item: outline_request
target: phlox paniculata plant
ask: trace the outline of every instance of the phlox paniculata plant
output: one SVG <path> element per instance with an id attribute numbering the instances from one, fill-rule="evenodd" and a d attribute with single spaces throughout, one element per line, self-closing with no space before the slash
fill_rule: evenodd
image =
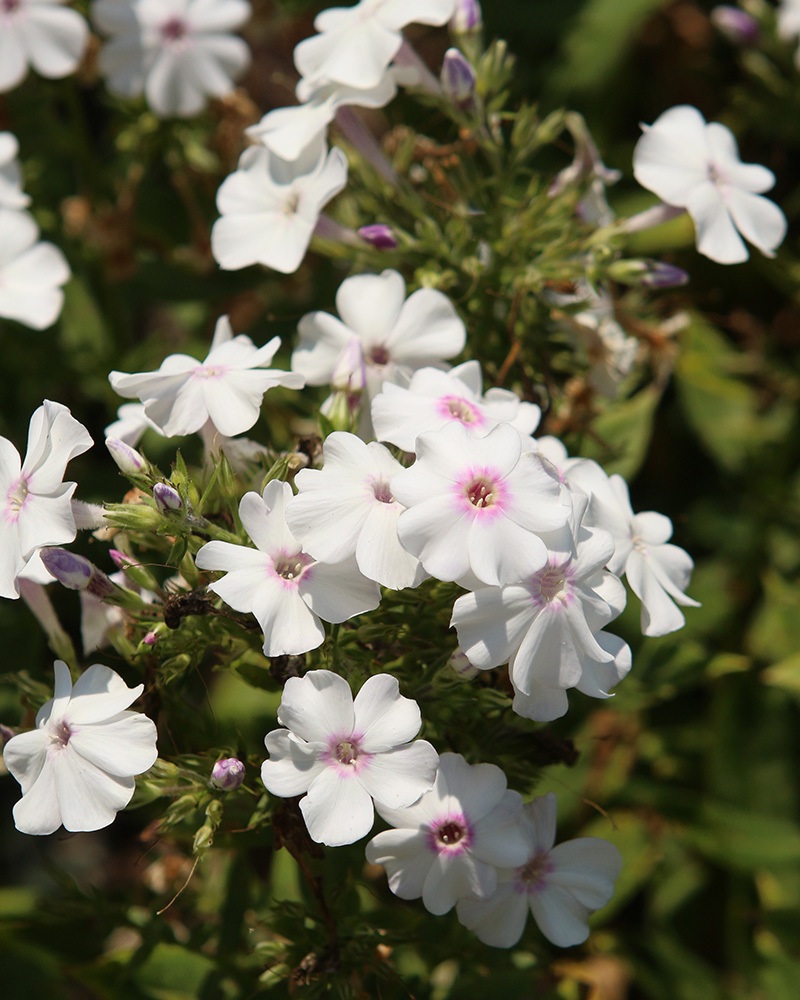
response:
<path id="1" fill-rule="evenodd" d="M 632 219 L 617 219 L 607 190 L 621 175 L 605 165 L 581 115 L 507 103 L 516 73 L 505 42 L 485 44 L 476 0 L 364 0 L 321 12 L 294 52 L 298 103 L 239 124 L 227 174 L 218 162 L 201 266 L 209 288 L 238 271 L 230 315 L 219 316 L 204 356 L 165 347 L 138 372 L 121 359 L 107 377 L 123 403 L 106 428 L 107 460 L 127 481 L 101 508 L 64 479 L 67 463 L 90 447 L 89 432 L 65 406 L 47 400 L 32 416 L 27 457 L 0 437 L 0 597 L 23 600 L 39 620 L 58 659 L 52 699 L 31 687 L 32 726 L 6 743 L 5 763 L 22 788 L 13 819 L 22 833 L 101 830 L 131 803 L 147 810 L 151 832 L 194 859 L 193 878 L 213 880 L 216 850 L 243 860 L 252 846 L 286 847 L 311 899 L 308 914 L 284 913 L 261 899 L 255 921 L 276 929 L 258 940 L 287 979 L 302 959 L 318 975 L 375 966 L 377 948 L 403 942 L 393 913 L 428 913 L 470 932 L 472 946 L 516 947 L 532 918 L 550 944 L 566 948 L 587 940 L 590 915 L 608 904 L 624 861 L 611 840 L 583 836 L 556 844 L 556 795 L 536 795 L 543 763 L 530 751 L 545 724 L 611 700 L 636 665 L 622 613 L 631 599 L 647 638 L 678 631 L 692 606 L 692 557 L 672 540 L 672 521 L 660 512 L 635 510 L 626 480 L 583 451 L 596 419 L 618 402 L 663 393 L 685 316 L 670 310 L 660 293 L 689 277 L 670 263 L 626 256 L 627 235 L 685 210 L 696 224 L 699 251 L 722 264 L 746 259 L 745 241 L 771 255 L 785 232 L 780 209 L 762 196 L 773 180 L 767 169 L 740 162 L 732 133 L 685 106 L 666 111 L 638 140 L 632 172 L 664 203 Z M 148 123 L 167 143 L 174 168 L 185 122 L 207 105 L 232 128 L 233 87 L 251 59 L 238 32 L 252 11 L 242 0 L 95 0 L 90 15 L 104 36 L 98 65 L 121 121 L 139 101 L 140 124 L 127 124 L 120 147 Z M 0 313 L 40 329 L 55 319 L 69 271 L 55 247 L 37 240 L 11 135 L 0 144 L 0 223 L 13 237 L 0 247 Z M 291 343 L 240 317 L 264 298 L 264 273 L 306 276 Z M 263 746 L 243 731 L 218 746 L 211 721 L 217 689 L 232 678 L 264 705 Z M 83 669 L 48 597 L 56 583 L 81 592 L 83 655 L 114 660 Z M 441 67 L 426 65 L 402 32 L 410 24 L 425 25 L 446 51 Z M 309 250 L 336 261 L 337 290 L 315 285 Z M 385 108 L 387 128 L 379 138 L 357 109 Z M 79 532 L 91 533 L 90 558 L 66 548 Z M 417 132 L 403 120 L 424 112 L 434 136 Z M 172 177 L 179 191 L 192 175 L 187 159 Z M 197 677 L 208 687 L 208 705 L 190 694 Z M 356 891 L 346 898 L 326 865 Z M 300 957 L 306 919 L 314 942 Z"/>

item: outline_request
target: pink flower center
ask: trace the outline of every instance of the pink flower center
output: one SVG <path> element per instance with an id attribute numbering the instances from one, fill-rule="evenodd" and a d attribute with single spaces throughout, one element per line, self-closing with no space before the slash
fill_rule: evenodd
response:
<path id="1" fill-rule="evenodd" d="M 4 13 L 14 13 L 21 5 L 23 0 L 0 0 L 0 10 Z"/>
<path id="2" fill-rule="evenodd" d="M 437 401 L 437 407 L 441 416 L 449 420 L 454 420 L 468 426 L 474 425 L 482 426 L 485 422 L 480 410 L 474 405 L 461 397 L 455 396 L 444 396 Z"/>
<path id="3" fill-rule="evenodd" d="M 199 379 L 212 379 L 219 378 L 226 374 L 229 370 L 226 366 L 211 366 L 201 365 L 192 370 L 192 377 Z"/>
<path id="4" fill-rule="evenodd" d="M 16 481 L 12 483 L 6 494 L 6 498 L 5 517 L 7 522 L 14 523 L 17 521 L 20 511 L 24 508 L 29 492 L 26 477 L 20 476 Z"/>
<path id="5" fill-rule="evenodd" d="M 177 17 L 173 17 L 166 21 L 161 27 L 161 34 L 163 39 L 168 42 L 175 42 L 184 38 L 188 33 L 188 26 L 184 21 Z"/>
<path id="6" fill-rule="evenodd" d="M 310 556 L 302 552 L 294 553 L 281 552 L 274 558 L 273 567 L 275 574 L 283 579 L 288 584 L 296 584 L 307 568 L 313 561 Z"/>
<path id="7" fill-rule="evenodd" d="M 556 566 L 551 564 L 544 569 L 532 576 L 529 584 L 535 603 L 542 607 L 550 606 L 554 608 L 569 604 L 573 598 L 572 587 L 572 571 L 569 565 Z"/>
<path id="8" fill-rule="evenodd" d="M 727 183 L 727 179 L 724 174 L 715 163 L 709 162 L 707 166 L 707 173 L 708 177 L 715 185 L 719 187 Z"/>
<path id="9" fill-rule="evenodd" d="M 376 345 L 369 349 L 368 359 L 371 364 L 375 366 L 384 366 L 388 364 L 391 358 L 389 351 L 384 345 Z"/>
<path id="10" fill-rule="evenodd" d="M 329 741 L 327 750 L 319 758 L 333 768 L 339 777 L 344 778 L 356 777 L 365 767 L 371 759 L 372 755 L 364 750 L 362 743 L 363 739 L 362 734 L 356 732 L 344 735 L 334 735 Z"/>
<path id="11" fill-rule="evenodd" d="M 54 726 L 51 727 L 49 735 L 51 743 L 56 745 L 60 749 L 66 747 L 72 734 L 72 730 L 66 722 L 62 720 Z"/>
<path id="12" fill-rule="evenodd" d="M 529 893 L 539 891 L 545 887 L 547 875 L 553 871 L 553 864 L 547 851 L 539 851 L 524 865 L 516 869 L 514 883 L 515 890 L 520 893 Z"/>
<path id="13" fill-rule="evenodd" d="M 376 500 L 385 504 L 392 504 L 396 502 L 394 496 L 392 495 L 389 483 L 384 480 L 374 480 L 372 483 L 372 491 Z"/>
<path id="14" fill-rule="evenodd" d="M 427 846 L 434 854 L 458 855 L 468 850 L 474 838 L 474 832 L 467 818 L 461 813 L 453 813 L 436 820 L 429 824 L 427 838 Z"/>
<path id="15" fill-rule="evenodd" d="M 291 216 L 296 214 L 299 206 L 300 196 L 297 192 L 291 192 L 282 205 L 282 210 L 285 215 Z"/>

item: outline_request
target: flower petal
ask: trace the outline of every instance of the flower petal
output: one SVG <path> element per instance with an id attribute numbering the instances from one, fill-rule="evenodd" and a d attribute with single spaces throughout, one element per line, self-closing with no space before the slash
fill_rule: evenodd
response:
<path id="1" fill-rule="evenodd" d="M 311 839 L 331 847 L 341 846 L 353 843 L 369 833 L 374 821 L 374 811 L 371 797 L 355 775 L 343 777 L 334 768 L 325 768 L 313 781 L 306 796 L 299 802 Z"/>
<path id="2" fill-rule="evenodd" d="M 289 730 L 309 742 L 327 743 L 331 737 L 346 738 L 354 732 L 355 718 L 351 688 L 345 679 L 330 671 L 320 669 L 310 671 L 302 677 L 288 679 L 284 687 L 277 720 Z"/>
<path id="3" fill-rule="evenodd" d="M 144 686 L 140 684 L 130 689 L 120 675 L 108 667 L 100 664 L 93 664 L 82 673 L 74 686 L 67 716 L 69 722 L 82 725 L 104 722 L 128 708 L 142 693 Z"/>
<path id="4" fill-rule="evenodd" d="M 359 779 L 378 805 L 396 809 L 409 807 L 418 801 L 422 795 L 433 787 L 438 765 L 438 754 L 429 742 L 422 740 L 417 740 L 407 746 L 376 753 L 365 768 L 359 772 Z"/>
<path id="5" fill-rule="evenodd" d="M 154 723 L 144 713 L 124 712 L 103 722 L 81 725 L 75 728 L 70 737 L 69 746 L 84 759 L 108 774 L 118 777 L 131 777 L 147 771 L 155 762 L 158 755 L 156 747 L 157 731 Z"/>
<path id="6" fill-rule="evenodd" d="M 271 731 L 265 738 L 265 744 L 271 758 L 263 762 L 261 769 L 262 782 L 270 793 L 284 797 L 292 797 L 304 794 L 312 782 L 326 766 L 319 758 L 318 749 L 302 742 L 286 729 Z"/>

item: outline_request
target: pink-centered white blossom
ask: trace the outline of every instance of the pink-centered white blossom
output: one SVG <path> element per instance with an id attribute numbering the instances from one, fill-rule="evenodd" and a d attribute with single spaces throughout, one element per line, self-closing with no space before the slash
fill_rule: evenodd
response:
<path id="1" fill-rule="evenodd" d="M 534 404 L 521 401 L 515 393 L 501 388 L 491 388 L 482 395 L 482 376 L 479 362 L 472 360 L 446 371 L 427 367 L 415 371 L 407 387 L 386 382 L 381 392 L 372 400 L 372 419 L 376 437 L 380 440 L 389 442 L 408 452 L 414 451 L 416 437 L 421 433 L 440 429 L 451 423 L 459 423 L 478 436 L 483 436 L 500 423 L 508 423 L 525 436 L 532 434 L 539 422 L 542 410 Z"/>
<path id="2" fill-rule="evenodd" d="M 338 147 L 328 151 L 324 145 L 308 147 L 295 161 L 283 160 L 264 146 L 253 146 L 243 152 L 236 171 L 225 179 L 217 194 L 217 207 L 221 215 L 212 228 L 211 243 L 213 256 L 224 270 L 237 270 L 258 263 L 283 273 L 293 273 L 302 262 L 323 208 L 346 185 L 348 169 L 345 154 Z"/>
<path id="3" fill-rule="evenodd" d="M 326 638 L 322 621 L 338 623 L 376 608 L 381 600 L 378 586 L 359 572 L 354 557 L 332 565 L 317 562 L 303 550 L 286 523 L 285 511 L 292 494 L 289 484 L 274 480 L 267 483 L 261 496 L 253 491 L 244 495 L 238 508 L 242 524 L 256 548 L 215 540 L 204 545 L 197 554 L 196 563 L 200 569 L 225 571 L 226 575 L 208 587 L 236 611 L 254 614 L 264 633 L 263 649 L 266 656 L 296 655 L 318 647 Z"/>
<path id="4" fill-rule="evenodd" d="M 631 588 L 641 602 L 641 628 L 645 636 L 661 636 L 680 629 L 685 623 L 685 618 L 678 605 L 698 607 L 699 603 L 685 594 L 695 564 L 685 550 L 669 542 L 673 530 L 670 518 L 651 510 L 634 515 L 626 481 L 616 474 L 609 477 L 597 463 L 583 459 L 571 466 L 567 474 L 568 482 L 591 497 L 586 522 L 610 532 L 616 547 L 608 563 L 608 570 L 619 575 L 625 574 Z"/>
<path id="5" fill-rule="evenodd" d="M 368 678 L 354 699 L 347 681 L 328 670 L 314 670 L 286 682 L 277 716 L 283 728 L 269 733 L 264 740 L 271 758 L 262 765 L 261 778 L 269 793 L 286 797 L 304 795 L 299 804 L 312 840 L 331 846 L 349 845 L 367 834 L 374 823 L 373 798 L 377 807 L 400 808 L 412 805 L 433 786 L 439 758 L 430 742 L 414 739 L 422 725 L 418 703 L 400 695 L 397 678 L 381 673 Z"/>
<path id="6" fill-rule="evenodd" d="M 45 329 L 53 324 L 61 312 L 64 296 L 61 286 L 69 280 L 71 273 L 64 254 L 53 244 L 39 240 L 39 230 L 37 224 L 27 212 L 0 207 L 0 317 L 17 321 L 38 330 Z"/>
<path id="7" fill-rule="evenodd" d="M 300 389 L 304 384 L 301 375 L 268 367 L 280 345 L 280 338 L 276 337 L 259 349 L 248 336 L 242 335 L 234 337 L 228 317 L 224 316 L 218 320 L 210 350 L 203 363 L 184 353 L 165 358 L 157 372 L 130 374 L 114 371 L 109 374 L 110 384 L 121 396 L 140 399 L 144 405 L 144 414 L 161 433 L 169 437 L 186 435 L 198 431 L 210 420 L 219 432 L 229 438 L 252 427 L 258 419 L 263 395 L 269 389 L 279 385 Z"/>
<path id="8" fill-rule="evenodd" d="M 546 939 L 560 947 L 570 947 L 581 943 L 589 937 L 588 916 L 609 902 L 622 867 L 622 856 L 614 845 L 600 838 L 578 838 L 555 846 L 557 802 L 553 792 L 528 802 L 523 808 L 520 823 L 529 845 L 528 858 L 521 866 L 498 870 L 498 888 L 491 898 L 484 900 L 464 899 L 457 904 L 457 915 L 462 924 L 475 932 L 481 941 L 495 947 L 513 947 L 522 937 L 529 911 Z"/>
<path id="9" fill-rule="evenodd" d="M 397 519 L 405 508 L 392 496 L 390 485 L 392 477 L 403 468 L 387 449 L 375 442 L 367 444 L 354 434 L 334 431 L 323 443 L 324 465 L 323 470 L 303 469 L 295 475 L 295 484 L 299 492 L 288 502 L 286 514 L 290 529 L 308 553 L 321 562 L 335 563 L 354 556 L 359 569 L 366 577 L 394 590 L 418 585 L 426 575 L 419 561 L 400 544 L 397 532 Z"/>
<path id="10" fill-rule="evenodd" d="M 111 93 L 128 98 L 144 94 L 151 109 L 161 117 L 194 115 L 205 107 L 209 99 L 222 97 L 234 90 L 234 83 L 251 62 L 249 48 L 242 39 L 232 34 L 250 18 L 251 6 L 247 0 L 95 0 L 90 11 L 94 24 L 109 38 L 100 50 L 99 65 Z"/>
<path id="11" fill-rule="evenodd" d="M 415 370 L 424 367 L 446 368 L 445 362 L 463 350 L 466 340 L 466 330 L 451 301 L 438 290 L 420 288 L 407 298 L 404 279 L 396 270 L 386 270 L 379 274 L 357 274 L 343 281 L 336 294 L 337 317 L 319 310 L 305 315 L 298 324 L 299 342 L 292 356 L 292 369 L 303 374 L 308 385 L 333 385 L 335 389 L 364 392 L 368 403 L 386 382 L 407 384 Z M 360 430 L 369 431 L 369 406 L 363 410 L 367 422 Z"/>
<path id="12" fill-rule="evenodd" d="M 520 433 L 508 424 L 500 424 L 482 438 L 475 437 L 460 423 L 451 423 L 440 430 L 419 435 L 416 442 L 416 463 L 392 477 L 392 495 L 409 509 L 399 515 L 398 532 L 402 544 L 421 561 L 427 572 L 438 579 L 482 583 L 495 586 L 518 581 L 547 564 L 547 548 L 539 533 L 557 530 L 565 524 L 572 508 L 551 464 L 535 453 L 522 453 Z"/>
<path id="13" fill-rule="evenodd" d="M 700 112 L 692 106 L 680 105 L 665 112 L 650 126 L 643 126 L 644 133 L 635 147 L 633 157 L 634 175 L 639 183 L 659 196 L 666 204 L 685 209 L 695 222 L 698 251 L 718 263 L 729 264 L 746 261 L 749 255 L 742 236 L 770 258 L 785 236 L 788 222 L 780 208 L 761 195 L 775 184 L 774 174 L 764 166 L 741 163 L 735 137 L 727 127 L 719 123 L 707 123 Z"/>
<path id="14" fill-rule="evenodd" d="M 578 494 L 573 501 L 575 510 L 569 526 L 550 540 L 547 564 L 516 583 L 501 587 L 480 588 L 456 599 L 450 624 L 456 626 L 460 648 L 476 668 L 489 669 L 507 662 L 515 694 L 513 708 L 521 716 L 547 722 L 564 715 L 568 707 L 567 690 L 574 688 L 593 697 L 607 698 L 612 687 L 630 670 L 631 649 L 620 639 L 601 630 L 623 611 L 626 599 L 625 590 L 618 577 L 603 569 L 615 550 L 609 533 L 580 524 L 588 499 Z"/>
<path id="15" fill-rule="evenodd" d="M 444 753 L 439 757 L 439 768 L 434 786 L 416 804 L 406 808 L 388 808 L 375 802 L 378 813 L 393 829 L 377 834 L 367 845 L 366 856 L 369 863 L 382 865 L 386 869 L 390 890 L 402 899 L 422 898 L 424 906 L 433 914 L 441 915 L 449 911 L 458 900 L 470 897 L 489 898 L 497 889 L 497 869 L 525 864 L 529 854 L 529 845 L 520 825 L 522 798 L 518 793 L 507 789 L 506 777 L 499 767 L 486 763 L 469 765 L 460 754 Z"/>
<path id="16" fill-rule="evenodd" d="M 81 60 L 89 35 L 88 25 L 81 14 L 64 6 L 69 0 L 0 0 L 0 92 L 11 90 L 27 76 L 29 66 L 42 76 L 48 78 L 61 78 L 74 72 Z"/>
<path id="17" fill-rule="evenodd" d="M 314 26 L 319 33 L 299 43 L 294 52 L 295 65 L 300 75 L 314 81 L 330 81 L 356 88 L 369 88 L 377 85 L 386 69 L 402 45 L 402 28 L 411 23 L 443 26 L 454 13 L 457 0 L 361 0 L 353 6 L 328 8 L 316 16 Z"/>
<path id="18" fill-rule="evenodd" d="M 15 824 L 20 833 L 46 835 L 54 832 L 62 825 L 69 831 L 93 831 L 109 825 L 130 800 L 135 790 L 135 776 L 149 769 L 157 758 L 155 725 L 146 715 L 127 710 L 143 691 L 143 684 L 130 689 L 118 674 L 106 666 L 94 664 L 83 673 L 73 687 L 69 669 L 60 659 L 54 664 L 55 694 L 37 713 L 34 730 L 14 736 L 6 745 L 3 754 L 6 766 L 22 787 L 22 796 L 13 809 Z"/>
<path id="19" fill-rule="evenodd" d="M 0 436 L 0 596 L 14 599 L 19 596 L 17 577 L 40 548 L 73 541 L 76 536 L 76 525 L 71 498 L 78 484 L 62 481 L 68 462 L 91 447 L 93 442 L 85 427 L 73 418 L 68 408 L 58 403 L 46 400 L 32 415 L 29 427 L 27 452 L 23 463 L 16 448 L 8 439 Z"/>

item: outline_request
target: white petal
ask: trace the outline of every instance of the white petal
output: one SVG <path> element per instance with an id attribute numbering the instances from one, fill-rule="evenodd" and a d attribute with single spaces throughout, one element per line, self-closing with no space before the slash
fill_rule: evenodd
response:
<path id="1" fill-rule="evenodd" d="M 530 836 L 533 853 L 550 850 L 555 843 L 557 819 L 557 798 L 552 792 L 542 796 L 537 796 L 523 807 L 523 823 Z"/>
<path id="2" fill-rule="evenodd" d="M 652 125 L 646 128 L 636 145 L 633 156 L 634 176 L 641 185 L 652 191 L 669 204 L 684 207 L 696 185 L 706 178 L 709 154 L 705 120 L 696 108 L 684 104 L 665 111 Z"/>
<path id="3" fill-rule="evenodd" d="M 81 725 L 99 723 L 109 719 L 128 708 L 142 693 L 144 686 L 140 684 L 133 688 L 129 688 L 121 676 L 107 666 L 95 664 L 85 670 L 73 687 L 68 716 L 69 722 Z"/>
<path id="4" fill-rule="evenodd" d="M 327 742 L 331 737 L 346 738 L 353 733 L 355 721 L 352 694 L 347 680 L 328 670 L 313 670 L 298 678 L 289 678 L 285 684 L 278 715 L 279 723 L 308 742 Z"/>
<path id="5" fill-rule="evenodd" d="M 420 797 L 432 788 L 436 775 L 439 755 L 431 744 L 423 740 L 417 740 L 411 744 L 375 754 L 364 769 L 359 772 L 359 780 L 378 805 L 396 809 L 409 807 L 418 801 Z"/>
<path id="6" fill-rule="evenodd" d="M 472 855 L 496 867 L 509 868 L 524 864 L 529 859 L 530 849 L 529 839 L 521 823 L 523 801 L 519 793 L 507 789 L 491 812 L 474 822 L 474 839 L 470 848 Z"/>
<path id="7" fill-rule="evenodd" d="M 263 650 L 266 656 L 297 655 L 319 647 L 325 639 L 325 631 L 319 619 L 294 587 L 278 584 L 262 588 L 254 595 L 252 611 L 258 620 L 264 634 Z"/>
<path id="8" fill-rule="evenodd" d="M 356 730 L 361 734 L 364 749 L 371 753 L 378 753 L 408 742 L 416 737 L 421 725 L 421 714 L 416 701 L 400 695 L 398 679 L 388 674 L 377 674 L 367 679 L 356 696 L 354 704 Z"/>
<path id="9" fill-rule="evenodd" d="M 531 685 L 531 694 L 525 694 L 516 688 L 512 708 L 514 712 L 524 718 L 528 718 L 537 721 L 552 721 L 565 715 L 568 709 L 568 697 L 565 689 L 560 687 L 550 687 L 536 682 Z"/>
<path id="10" fill-rule="evenodd" d="M 38 778 L 45 765 L 49 743 L 49 736 L 45 730 L 37 729 L 14 736 L 7 742 L 3 750 L 3 758 L 9 771 L 20 784 L 24 795 Z"/>
<path id="11" fill-rule="evenodd" d="M 424 882 L 422 897 L 425 908 L 435 915 L 442 915 L 450 911 L 459 899 L 470 897 L 486 898 L 492 895 L 497 886 L 497 875 L 495 869 L 473 857 L 468 851 L 456 856 L 436 855 Z"/>
<path id="12" fill-rule="evenodd" d="M 51 6 L 27 3 L 25 7 L 25 17 L 20 19 L 18 28 L 32 65 L 37 72 L 48 78 L 59 78 L 72 73 L 78 66 L 89 36 L 88 26 L 84 18 L 75 11 Z"/>
<path id="13" fill-rule="evenodd" d="M 32 835 L 47 835 L 54 832 L 60 827 L 62 822 L 57 793 L 55 771 L 52 763 L 47 762 L 36 780 L 13 808 L 13 815 L 16 827 L 20 832 Z"/>
<path id="14" fill-rule="evenodd" d="M 786 235 L 787 227 L 787 220 L 781 209 L 771 201 L 756 194 L 728 187 L 727 193 L 727 205 L 736 226 L 745 239 L 756 247 L 764 254 L 771 257 Z"/>
<path id="15" fill-rule="evenodd" d="M 270 793 L 284 797 L 292 797 L 304 794 L 308 789 L 311 783 L 326 766 L 319 758 L 318 750 L 295 738 L 287 729 L 271 731 L 265 738 L 265 744 L 271 758 L 263 763 L 261 769 L 262 782 Z"/>
<path id="16" fill-rule="evenodd" d="M 457 915 L 460 922 L 475 933 L 483 943 L 495 947 L 510 948 L 520 940 L 526 924 L 529 910 L 527 894 L 516 892 L 512 883 L 499 884 L 496 891 L 489 899 L 483 900 L 464 899 L 457 903 Z"/>
<path id="17" fill-rule="evenodd" d="M 118 777 L 131 777 L 142 773 L 152 767 L 157 758 L 156 740 L 157 734 L 155 725 L 147 716 L 140 713 L 125 712 L 115 718 L 94 724 L 82 724 L 74 729 L 69 741 L 69 746 L 84 759 L 109 774 Z"/>
<path id="18" fill-rule="evenodd" d="M 488 669 L 507 662 L 518 648 L 524 636 L 537 613 L 528 590 L 517 585 L 501 588 L 483 588 L 472 593 L 463 595 L 456 600 L 450 624 L 456 627 L 460 647 L 472 664 L 480 669 Z"/>
<path id="19" fill-rule="evenodd" d="M 466 342 L 466 330 L 452 303 L 443 293 L 432 289 L 422 288 L 413 293 L 405 302 L 389 339 L 388 344 L 393 358 L 398 362 L 416 369 L 432 363 L 439 363 L 454 356 L 462 351 Z"/>
<path id="20" fill-rule="evenodd" d="M 403 509 L 400 504 L 373 503 L 359 535 L 356 547 L 356 561 L 360 571 L 367 577 L 385 587 L 396 590 L 417 586 L 425 576 L 425 572 L 419 560 L 402 546 L 397 531 L 397 521 Z"/>
<path id="21" fill-rule="evenodd" d="M 458 580 L 465 576 L 470 569 L 467 545 L 468 529 L 474 519 L 471 513 L 462 509 L 450 496 L 436 496 L 403 512 L 398 519 L 397 525 L 398 535 L 403 546 L 421 561 L 427 572 L 438 579 L 445 581 Z M 392 492 L 397 495 L 396 487 L 399 477 L 395 477 L 391 483 Z"/>
<path id="22" fill-rule="evenodd" d="M 334 847 L 353 843 L 369 833 L 374 821 L 374 812 L 371 797 L 355 776 L 341 777 L 334 768 L 326 768 L 313 781 L 306 796 L 299 803 L 311 838 L 317 842 Z"/>
<path id="23" fill-rule="evenodd" d="M 698 251 L 718 263 L 723 264 L 741 263 L 748 259 L 749 254 L 734 224 L 719 187 L 709 180 L 697 186 L 692 192 L 685 205 L 696 226 Z"/>
<path id="24" fill-rule="evenodd" d="M 561 844 L 552 849 L 549 856 L 552 864 L 552 870 L 547 877 L 547 885 L 556 885 L 572 893 L 578 902 L 592 912 L 608 904 L 613 894 L 614 884 L 622 869 L 623 859 L 618 849 L 608 841 L 597 838 L 579 838 Z"/>
<path id="25" fill-rule="evenodd" d="M 0 93 L 8 91 L 17 86 L 27 75 L 28 67 L 23 46 L 18 27 L 12 24 L 5 27 L 0 34 Z"/>
<path id="26" fill-rule="evenodd" d="M 435 856 L 428 846 L 426 833 L 419 831 L 411 831 L 403 829 L 391 829 L 378 834 L 366 845 L 366 857 L 369 863 L 381 865 L 386 869 L 389 886 L 392 892 L 401 899 L 418 899 L 422 894 L 426 878 L 431 868 Z"/>
<path id="27" fill-rule="evenodd" d="M 340 286 L 336 295 L 336 305 L 339 315 L 346 326 L 357 334 L 365 345 L 386 344 L 402 312 L 405 295 L 405 283 L 398 271 L 386 270 L 379 275 L 363 274 L 347 278 Z"/>
<path id="28" fill-rule="evenodd" d="M 55 754 L 51 757 L 61 818 L 65 829 L 73 832 L 97 830 L 109 825 L 115 819 L 116 813 L 127 805 L 133 795 L 135 784 L 134 777 L 114 777 L 84 759 L 67 745 L 64 750 Z"/>
<path id="29" fill-rule="evenodd" d="M 354 559 L 349 559 L 339 563 L 329 564 L 316 563 L 305 571 L 299 582 L 299 592 L 314 613 L 324 621 L 338 623 L 349 619 L 365 612 L 374 610 L 380 604 L 380 590 L 376 583 L 367 579 L 358 569 Z"/>

